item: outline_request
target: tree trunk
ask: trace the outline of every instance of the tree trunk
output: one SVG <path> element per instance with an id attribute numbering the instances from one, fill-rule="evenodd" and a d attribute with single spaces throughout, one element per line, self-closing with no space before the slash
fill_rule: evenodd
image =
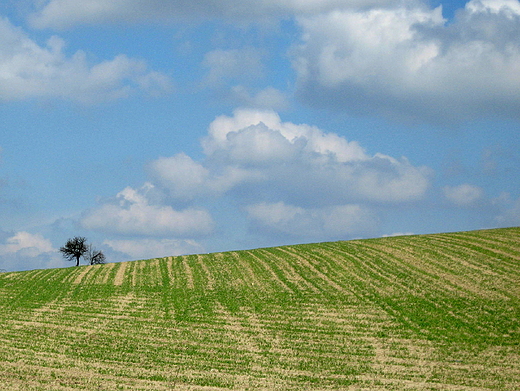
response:
<path id="1" fill-rule="evenodd" d="M 79 266 L 80 258 L 80 256 L 77 256 L 76 259 L 77 259 L 76 266 Z"/>

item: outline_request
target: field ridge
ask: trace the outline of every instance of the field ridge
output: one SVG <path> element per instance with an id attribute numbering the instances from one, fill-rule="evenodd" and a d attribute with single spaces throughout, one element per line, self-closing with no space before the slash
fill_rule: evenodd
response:
<path id="1" fill-rule="evenodd" d="M 307 244 L 216 253 L 178 256 L 92 266 L 0 273 L 0 389 L 7 390 L 449 390 L 520 390 L 520 227 L 487 230 Z"/>

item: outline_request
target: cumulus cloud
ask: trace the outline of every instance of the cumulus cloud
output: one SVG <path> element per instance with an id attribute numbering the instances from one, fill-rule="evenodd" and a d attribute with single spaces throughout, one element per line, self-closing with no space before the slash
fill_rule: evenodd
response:
<path id="1" fill-rule="evenodd" d="M 0 101 L 8 101 L 39 97 L 60 98 L 85 103 L 93 103 L 104 100 L 112 100 L 126 97 L 138 90 L 154 94 L 161 93 L 170 90 L 170 79 L 162 73 L 149 70 L 145 62 L 129 58 L 125 55 L 118 55 L 114 59 L 91 64 L 88 60 L 86 52 L 78 51 L 69 57 L 64 52 L 65 42 L 57 36 L 51 36 L 45 45 L 41 46 L 30 38 L 23 30 L 14 26 L 6 18 L 0 18 Z"/>
<path id="2" fill-rule="evenodd" d="M 297 75 L 297 87 L 300 97 L 310 104 L 358 114 L 381 114 L 402 119 L 440 122 L 458 121 L 483 115 L 497 114 L 516 118 L 520 116 L 520 3 L 516 0 L 471 0 L 449 25 L 442 15 L 442 8 L 431 9 L 418 3 L 405 7 L 372 9 L 364 11 L 340 10 L 299 18 L 298 22 L 302 29 L 302 43 L 293 48 L 293 62 Z"/>
<path id="3" fill-rule="evenodd" d="M 103 242 L 114 250 L 128 255 L 134 259 L 147 259 L 160 257 L 182 255 L 187 254 L 200 253 L 204 252 L 204 247 L 195 241 L 191 240 L 165 239 L 147 239 L 121 240 L 107 240 Z"/>
<path id="4" fill-rule="evenodd" d="M 291 236 L 295 236 L 317 240 L 324 238 L 344 238 L 353 234 L 358 235 L 363 233 L 372 232 L 377 228 L 378 220 L 374 213 L 367 208 L 354 204 L 320 208 L 304 208 L 286 204 L 282 201 L 275 203 L 261 203 L 247 206 L 246 209 L 249 217 L 255 226 L 268 231 Z"/>
<path id="5" fill-rule="evenodd" d="M 294 14 L 304 14 L 320 12 L 339 7 L 352 7 L 361 8 L 395 3 L 395 0 L 250 0 L 155 0 L 151 1 L 131 0 L 117 0 L 113 1 L 97 0 L 83 0 L 79 2 L 72 0 L 48 0 L 38 2 L 38 9 L 30 18 L 32 25 L 39 28 L 67 28 L 80 24 L 152 21 L 171 21 L 204 20 L 217 18 L 242 23 L 290 16 Z"/>
<path id="6" fill-rule="evenodd" d="M 443 188 L 443 193 L 447 200 L 458 206 L 465 207 L 473 206 L 477 204 L 483 197 L 484 193 L 483 189 L 477 186 L 472 185 L 468 184 L 463 184 L 458 186 L 447 186 Z"/>
<path id="7" fill-rule="evenodd" d="M 263 189 L 260 193 L 265 194 L 266 189 L 271 189 L 274 197 L 281 197 L 293 204 L 298 200 L 313 204 L 318 203 L 325 205 L 350 203 L 359 201 L 388 202 L 403 202 L 417 200 L 423 196 L 429 185 L 429 169 L 422 167 L 416 167 L 410 164 L 406 158 L 397 159 L 380 153 L 370 156 L 356 141 L 350 141 L 333 133 L 328 133 L 312 126 L 281 121 L 277 113 L 270 111 L 248 110 L 237 110 L 233 116 L 220 116 L 213 121 L 209 128 L 209 134 L 203 141 L 203 148 L 207 158 L 206 162 L 208 178 L 220 176 L 220 181 L 228 184 L 229 188 L 243 184 L 251 189 L 257 186 Z M 227 170 L 240 173 L 225 181 Z M 170 186 L 177 186 L 173 181 Z"/>
<path id="8" fill-rule="evenodd" d="M 144 236 L 172 236 L 176 237 L 197 236 L 209 234 L 213 228 L 213 221 L 209 213 L 203 209 L 192 208 L 176 211 L 171 206 L 151 203 L 147 193 L 153 190 L 153 185 L 147 184 L 140 189 L 136 190 L 129 187 L 118 193 L 114 202 L 106 203 L 86 213 L 81 222 L 85 228 L 113 234 Z"/>
<path id="9" fill-rule="evenodd" d="M 204 191 L 204 187 L 209 177 L 209 170 L 201 164 L 196 162 L 184 153 L 180 153 L 171 157 L 162 157 L 152 162 L 149 166 L 150 171 L 157 181 L 167 188 L 171 188 L 171 194 L 174 198 L 181 199 L 190 199 L 193 195 Z M 175 186 L 170 186 L 170 184 L 175 184 Z"/>
<path id="10" fill-rule="evenodd" d="M 201 163 L 195 161 L 184 153 L 180 153 L 171 157 L 162 157 L 149 164 L 149 171 L 152 177 L 171 197 L 182 201 L 186 201 L 207 196 L 218 196 L 222 195 L 239 183 L 254 181 L 259 174 L 255 175 L 254 171 L 234 166 L 223 166 L 217 167 L 213 165 L 207 167 Z"/>
<path id="11" fill-rule="evenodd" d="M 210 124 L 208 134 L 202 143 L 205 154 L 209 156 L 227 154 L 231 153 L 231 158 L 236 157 L 240 159 L 263 160 L 292 158 L 294 152 L 290 146 L 295 146 L 306 151 L 326 156 L 332 156 L 340 162 L 363 160 L 367 158 L 365 151 L 356 141 L 349 142 L 344 138 L 332 133 L 325 133 L 316 127 L 303 124 L 299 125 L 288 122 L 282 122 L 280 116 L 273 111 L 237 109 L 232 117 L 223 115 L 218 117 Z M 246 140 L 251 136 L 254 140 Z"/>

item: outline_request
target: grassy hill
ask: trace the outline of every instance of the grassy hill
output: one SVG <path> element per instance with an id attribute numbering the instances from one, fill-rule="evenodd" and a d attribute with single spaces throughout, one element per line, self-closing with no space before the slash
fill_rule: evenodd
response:
<path id="1" fill-rule="evenodd" d="M 104 265 L 0 274 L 0 389 L 9 390 L 341 390 L 520 390 L 520 228 L 468 232 L 313 244 L 158 259 Z"/>

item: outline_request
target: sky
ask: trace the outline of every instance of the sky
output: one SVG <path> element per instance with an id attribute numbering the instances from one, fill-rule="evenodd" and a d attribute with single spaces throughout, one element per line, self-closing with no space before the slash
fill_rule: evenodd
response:
<path id="1" fill-rule="evenodd" d="M 84 236 L 112 262 L 283 245 L 399 235 L 462 231 L 520 225 L 520 2 L 516 0 L 248 0 L 7 0 L 0 2 L 0 270 L 13 271 L 73 266 L 58 251 L 70 237 Z"/>

